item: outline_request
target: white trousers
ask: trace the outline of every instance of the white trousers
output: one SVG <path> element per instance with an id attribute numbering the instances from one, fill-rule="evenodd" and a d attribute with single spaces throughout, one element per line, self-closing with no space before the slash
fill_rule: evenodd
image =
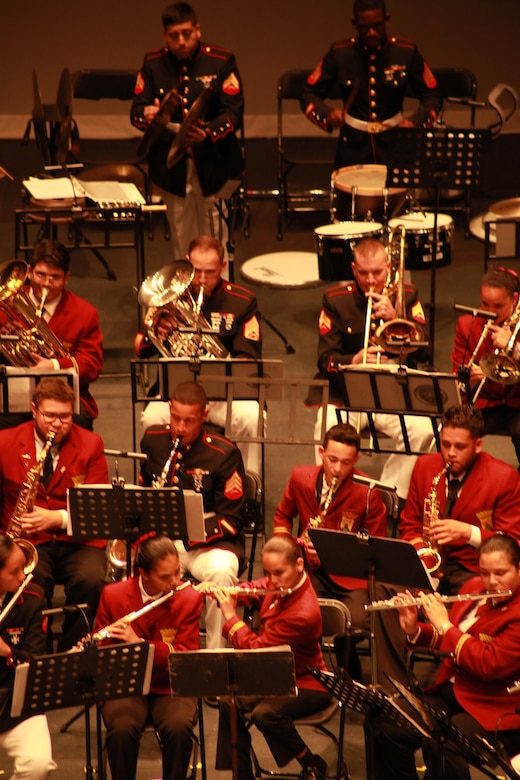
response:
<path id="1" fill-rule="evenodd" d="M 398 454 L 388 456 L 379 480 L 396 486 L 398 496 L 403 499 L 407 498 L 411 474 L 418 456 Z M 428 452 L 434 439 L 431 418 L 412 415 L 405 415 L 404 419 L 411 449 L 422 452 Z M 374 414 L 373 417 L 376 430 L 394 440 L 396 450 L 404 451 L 404 440 L 398 415 L 388 414 Z M 327 430 L 338 422 L 336 411 L 337 407 L 333 405 L 327 405 L 326 426 Z M 322 407 L 319 408 L 315 428 L 315 439 L 321 439 Z M 343 412 L 343 420 L 350 423 L 356 428 L 358 424 L 358 412 L 350 412 L 346 421 Z M 360 431 L 368 427 L 368 416 L 364 413 L 360 413 Z M 316 454 L 316 462 L 321 465 L 321 458 Z"/>
<path id="2" fill-rule="evenodd" d="M 51 740 L 46 715 L 36 715 L 24 720 L 13 728 L 0 734 L 0 749 L 4 750 L 14 761 L 14 771 L 9 780 L 47 780 L 50 771 L 56 769 L 57 765 L 52 758 L 52 751 Z"/>
<path id="3" fill-rule="evenodd" d="M 226 260 L 227 254 L 228 228 L 224 219 L 220 219 L 217 207 L 218 198 L 214 196 L 204 196 L 193 162 L 189 158 L 185 197 L 180 197 L 154 185 L 154 191 L 160 195 L 167 208 L 168 217 L 170 224 L 172 253 L 174 259 L 182 259 L 186 257 L 191 240 L 198 236 L 203 234 L 212 236 L 220 240 L 224 247 Z M 227 265 L 222 276 L 228 279 L 228 269 Z"/>
<path id="4" fill-rule="evenodd" d="M 217 548 L 196 549 L 187 552 L 182 541 L 176 540 L 175 544 L 179 553 L 182 577 L 188 573 L 199 581 L 212 582 L 221 586 L 235 586 L 238 581 L 239 560 L 236 554 L 230 551 Z M 225 646 L 226 642 L 222 635 L 222 630 L 225 620 L 217 601 L 210 596 L 206 596 L 206 649 L 214 649 Z"/>
<path id="5" fill-rule="evenodd" d="M 231 431 L 230 438 L 256 437 L 257 433 L 259 410 L 258 402 L 254 401 L 244 400 L 232 402 L 231 421 Z M 148 404 L 141 414 L 141 422 L 143 434 L 151 425 L 164 425 L 170 422 L 170 408 L 168 402 L 154 401 Z M 240 441 L 237 445 L 242 455 L 246 470 L 255 472 L 258 476 L 262 477 L 262 453 L 261 444 L 251 443 Z M 208 410 L 207 421 L 215 425 L 225 428 L 226 421 L 227 405 L 226 401 L 210 401 L 207 406 Z"/>

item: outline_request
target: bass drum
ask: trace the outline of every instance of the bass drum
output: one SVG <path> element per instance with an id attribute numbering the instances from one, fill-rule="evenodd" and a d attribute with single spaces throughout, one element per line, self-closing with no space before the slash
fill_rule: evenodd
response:
<path id="1" fill-rule="evenodd" d="M 353 252 L 356 243 L 363 237 L 371 236 L 382 239 L 383 231 L 382 224 L 374 222 L 338 222 L 321 226 L 315 229 L 319 276 L 321 280 L 333 281 L 352 280 L 353 276 L 351 265 L 354 257 Z"/>
<path id="2" fill-rule="evenodd" d="M 376 220 L 380 222 L 384 222 L 399 213 L 405 201 L 406 189 L 402 188 L 389 188 L 385 190 L 387 175 L 387 167 L 383 165 L 375 165 L 358 165 L 343 167 L 333 172 L 331 179 L 332 209 L 335 220 Z"/>
<path id="3" fill-rule="evenodd" d="M 403 224 L 405 230 L 406 260 L 405 265 L 407 269 L 412 270 L 426 269 L 431 267 L 434 220 L 434 214 L 429 212 L 423 214 L 419 212 L 412 212 L 389 221 L 389 228 L 394 229 Z M 454 225 L 453 220 L 448 214 L 437 214 L 437 242 L 436 267 L 448 266 L 452 261 Z"/>

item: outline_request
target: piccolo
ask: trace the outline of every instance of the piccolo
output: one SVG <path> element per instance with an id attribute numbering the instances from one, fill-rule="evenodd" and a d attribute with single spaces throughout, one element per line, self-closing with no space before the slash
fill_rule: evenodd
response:
<path id="1" fill-rule="evenodd" d="M 293 592 L 293 588 L 276 588 L 276 589 L 252 587 L 250 588 L 238 586 L 211 586 L 205 587 L 203 584 L 194 586 L 196 590 L 198 590 L 204 594 L 211 594 L 221 590 L 230 595 L 239 595 L 241 594 L 249 596 L 258 595 L 267 595 L 271 594 L 283 596 L 289 595 Z"/>
<path id="2" fill-rule="evenodd" d="M 396 609 L 409 606 L 419 606 L 423 603 L 421 597 L 396 597 L 391 599 L 375 601 L 365 606 L 365 611 L 378 611 L 390 609 Z M 441 596 L 442 603 L 450 603 L 468 600 L 475 601 L 492 598 L 504 598 L 512 595 L 512 590 L 507 590 L 494 593 L 490 592 L 486 593 L 460 594 L 449 596 Z"/>
<path id="3" fill-rule="evenodd" d="M 123 616 L 109 625 L 101 629 L 94 632 L 91 637 L 92 642 L 98 642 L 111 636 L 111 631 L 116 624 L 122 622 L 129 624 L 133 622 L 145 614 L 167 601 L 180 591 L 191 585 L 191 581 L 186 581 L 177 587 L 157 598 L 149 602 L 139 609 Z"/>

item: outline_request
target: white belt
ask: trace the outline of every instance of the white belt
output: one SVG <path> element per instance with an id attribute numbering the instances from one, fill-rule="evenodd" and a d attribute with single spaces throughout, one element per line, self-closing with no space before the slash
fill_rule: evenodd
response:
<path id="1" fill-rule="evenodd" d="M 393 116 L 383 121 L 370 122 L 358 119 L 346 113 L 344 120 L 346 124 L 355 129 L 372 134 L 384 132 L 398 125 L 402 118 L 402 113 L 400 112 Z"/>

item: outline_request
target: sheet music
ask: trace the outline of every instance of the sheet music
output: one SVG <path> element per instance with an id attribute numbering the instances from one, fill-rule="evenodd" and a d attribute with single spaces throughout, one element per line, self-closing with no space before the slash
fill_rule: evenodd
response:
<path id="1" fill-rule="evenodd" d="M 37 200 L 59 200 L 83 198 L 88 198 L 101 207 L 114 207 L 144 205 L 146 201 L 136 185 L 132 182 L 104 181 L 81 181 L 73 176 L 68 177 L 46 178 L 30 177 L 22 182 L 33 198 Z"/>

